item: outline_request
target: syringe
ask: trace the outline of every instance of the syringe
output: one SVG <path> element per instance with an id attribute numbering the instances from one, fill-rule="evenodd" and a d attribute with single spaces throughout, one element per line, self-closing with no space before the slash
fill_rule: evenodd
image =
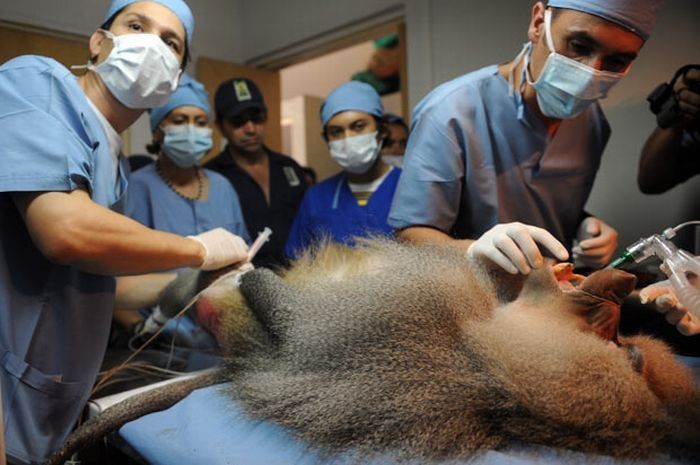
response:
<path id="1" fill-rule="evenodd" d="M 253 259 L 258 252 L 261 247 L 268 241 L 272 233 L 272 231 L 269 227 L 265 227 L 263 231 L 259 232 L 257 237 L 249 249 L 248 256 L 248 262 L 252 262 Z"/>
<path id="2" fill-rule="evenodd" d="M 213 282 L 208 285 L 207 288 L 211 287 L 228 278 L 233 275 L 236 280 L 236 285 L 240 284 L 240 277 L 246 272 L 252 269 L 251 262 L 262 246 L 268 241 L 273 231 L 269 227 L 265 227 L 259 234 L 249 249 L 247 259 L 247 264 L 242 265 L 244 271 L 241 271 L 240 267 L 230 271 L 224 275 L 220 276 Z M 172 318 L 181 314 L 195 302 L 206 289 L 198 292 L 185 307 L 180 310 L 177 315 L 169 315 L 162 312 L 160 306 L 156 305 L 154 309 L 141 327 L 137 335 L 142 336 L 156 333 Z"/>

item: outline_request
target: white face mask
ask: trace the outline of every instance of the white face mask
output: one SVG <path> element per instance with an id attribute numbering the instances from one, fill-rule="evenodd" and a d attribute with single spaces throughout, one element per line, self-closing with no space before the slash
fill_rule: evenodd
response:
<path id="1" fill-rule="evenodd" d="M 137 109 L 147 109 L 164 105 L 177 87 L 181 70 L 179 61 L 172 50 L 157 35 L 144 33 L 128 34 L 116 36 L 109 31 L 101 31 L 113 41 L 113 48 L 105 61 L 97 65 L 90 63 L 86 67 L 97 73 L 105 85 L 114 96 L 118 100 L 128 108 Z"/>
<path id="2" fill-rule="evenodd" d="M 537 100 L 542 113 L 551 118 L 562 119 L 571 118 L 579 114 L 595 101 L 606 97 L 608 92 L 626 73 L 617 73 L 597 70 L 593 68 L 556 52 L 554 46 L 551 34 L 551 10 L 545 10 L 545 36 L 550 53 L 544 65 L 536 82 L 532 81 L 529 71 L 529 53 L 525 54 L 525 64 L 527 82 L 535 88 Z"/>
<path id="3" fill-rule="evenodd" d="M 393 166 L 397 168 L 402 168 L 404 155 L 390 155 L 386 154 L 388 155 L 381 155 L 381 158 L 384 163 L 388 165 Z"/>
<path id="4" fill-rule="evenodd" d="M 367 172 L 377 160 L 381 147 L 377 140 L 378 131 L 375 132 L 329 142 L 330 153 L 332 158 L 345 170 L 354 174 L 362 174 Z"/>
<path id="5" fill-rule="evenodd" d="M 184 168 L 193 166 L 202 159 L 207 152 L 212 146 L 212 129 L 207 127 L 201 127 L 190 124 L 182 125 L 170 125 L 162 127 L 164 134 L 163 151 L 168 158 L 174 162 L 177 166 Z"/>

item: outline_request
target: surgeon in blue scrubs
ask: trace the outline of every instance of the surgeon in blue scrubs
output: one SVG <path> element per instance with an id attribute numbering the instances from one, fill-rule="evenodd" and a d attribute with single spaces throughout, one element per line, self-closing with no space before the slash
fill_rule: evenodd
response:
<path id="1" fill-rule="evenodd" d="M 194 25 L 192 13 L 182 0 L 112 0 L 103 25 L 90 36 L 88 72 L 78 78 L 58 62 L 46 57 L 22 56 L 0 65 L 0 252 L 0 381 L 5 431 L 5 451 L 10 464 L 40 464 L 61 445 L 75 423 L 89 395 L 100 366 L 108 338 L 114 297 L 115 275 L 140 274 L 185 266 L 213 269 L 245 261 L 247 247 L 243 239 L 225 230 L 213 230 L 191 238 L 153 230 L 120 214 L 126 186 L 120 134 L 148 108 L 163 105 L 175 89 L 186 58 Z"/>
<path id="2" fill-rule="evenodd" d="M 353 81 L 340 86 L 331 92 L 321 107 L 320 115 L 323 128 L 323 136 L 329 146 L 331 157 L 343 168 L 341 172 L 311 187 L 306 193 L 287 240 L 285 252 L 288 257 L 294 258 L 306 248 L 324 239 L 351 245 L 355 236 L 390 235 L 393 230 L 386 221 L 401 170 L 385 164 L 379 156 L 383 141 L 388 133 L 382 123 L 383 108 L 380 96 L 369 84 Z"/>
<path id="3" fill-rule="evenodd" d="M 598 102 L 626 74 L 652 29 L 661 0 L 550 0 L 546 5 L 538 0 L 532 8 L 527 43 L 514 60 L 505 64 L 488 66 L 439 86 L 416 106 L 401 178 L 389 219 L 399 238 L 415 242 L 447 242 L 468 251 L 469 255 L 486 257 L 510 273 L 526 273 L 543 265 L 541 246 L 562 261 L 568 258 L 570 247 L 576 264 L 598 269 L 608 263 L 617 246 L 617 233 L 611 226 L 584 211 L 610 130 Z"/>

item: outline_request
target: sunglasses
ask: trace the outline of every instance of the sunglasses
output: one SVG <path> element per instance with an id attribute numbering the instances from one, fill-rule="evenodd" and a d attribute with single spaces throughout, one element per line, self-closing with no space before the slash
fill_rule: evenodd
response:
<path id="1" fill-rule="evenodd" d="M 261 124 L 267 122 L 267 115 L 266 111 L 259 109 L 249 109 L 242 112 L 233 116 L 226 118 L 226 121 L 232 126 L 237 129 L 246 125 L 249 121 L 255 124 Z"/>

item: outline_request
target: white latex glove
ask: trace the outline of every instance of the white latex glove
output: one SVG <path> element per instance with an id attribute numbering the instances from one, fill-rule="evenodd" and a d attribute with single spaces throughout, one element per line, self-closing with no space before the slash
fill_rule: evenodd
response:
<path id="1" fill-rule="evenodd" d="M 668 280 L 664 280 L 645 287 L 640 292 L 640 299 L 643 304 L 655 302 L 656 310 L 660 313 L 665 314 L 665 319 L 676 327 L 680 333 L 688 336 L 700 333 L 700 321 L 689 312 L 678 300 L 673 289 Z"/>
<path id="2" fill-rule="evenodd" d="M 538 247 L 538 243 L 554 254 L 561 261 L 568 259 L 568 251 L 558 240 L 547 231 L 541 228 L 516 222 L 513 223 L 498 224 L 485 233 L 468 248 L 467 255 L 476 258 L 483 257 L 487 258 L 511 274 L 528 274 L 534 269 L 539 268 L 544 265 L 544 259 Z"/>
<path id="3" fill-rule="evenodd" d="M 199 268 L 203 270 L 215 270 L 239 262 L 246 261 L 247 257 L 248 247 L 242 238 L 222 228 L 216 228 L 194 236 L 187 236 L 200 243 L 205 248 L 205 258 L 203 263 Z"/>
<path id="4" fill-rule="evenodd" d="M 616 251 L 618 234 L 616 230 L 598 218 L 594 217 L 587 217 L 580 225 L 577 231 L 574 248 L 572 248 L 574 263 L 580 267 L 587 267 L 597 269 L 601 268 L 608 264 Z"/>

